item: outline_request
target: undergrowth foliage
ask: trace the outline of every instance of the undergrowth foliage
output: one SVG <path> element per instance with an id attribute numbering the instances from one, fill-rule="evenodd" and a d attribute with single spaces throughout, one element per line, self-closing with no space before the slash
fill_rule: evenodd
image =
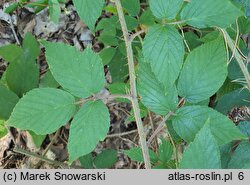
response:
<path id="1" fill-rule="evenodd" d="M 9 63 L 8 67 L 0 81 L 0 137 L 7 135 L 7 128 L 12 127 L 29 131 L 33 138 L 38 148 L 47 134 L 54 133 L 63 126 L 70 122 L 70 128 L 68 144 L 69 164 L 79 159 L 84 168 L 110 168 L 117 160 L 117 151 L 106 149 L 94 158 L 91 154 L 99 142 L 105 140 L 109 130 L 110 120 L 110 114 L 105 102 L 115 100 L 132 104 L 131 116 L 125 121 L 136 122 L 140 138 L 140 146 L 123 152 L 132 160 L 145 163 L 145 168 L 194 168 L 198 169 L 221 168 L 250 168 L 250 144 L 248 140 L 250 131 L 250 122 L 246 119 L 236 124 L 226 116 L 234 107 L 244 107 L 249 117 L 250 83 L 250 77 L 248 67 L 249 57 L 247 43 L 243 35 L 250 33 L 249 1 L 229 0 L 207 0 L 203 1 L 197 0 L 150 0 L 146 1 L 132 0 L 114 0 L 108 3 L 103 0 L 73 0 L 73 4 L 82 21 L 86 24 L 93 34 L 99 33 L 97 39 L 105 47 L 98 53 L 94 52 L 90 46 L 81 51 L 66 44 L 49 42 L 44 40 L 38 43 L 30 33 L 25 36 L 22 47 L 12 44 L 0 48 L 0 56 Z M 38 4 L 48 5 L 51 20 L 57 23 L 59 19 L 61 10 L 60 4 L 67 3 L 62 0 L 40 0 L 35 3 L 31 3 L 26 0 L 22 0 L 7 7 L 6 12 L 10 13 L 23 6 L 28 6 L 38 12 L 47 7 Z M 163 121 L 153 135 L 146 137 L 141 119 L 146 117 L 149 112 L 162 116 Z M 40 52 L 39 44 L 44 47 L 46 59 L 49 69 L 43 78 L 39 81 L 39 68 L 35 61 Z M 150 148 L 150 143 L 161 127 L 165 126 L 167 137 L 159 139 L 159 145 L 157 149 Z M 112 78 L 112 83 L 108 84 L 105 79 L 104 66 L 107 66 Z M 103 12 L 108 12 L 110 16 L 99 19 Z M 105 96 L 101 93 L 104 89 L 108 89 L 110 94 Z M 210 101 L 211 96 L 216 97 L 215 103 Z"/>

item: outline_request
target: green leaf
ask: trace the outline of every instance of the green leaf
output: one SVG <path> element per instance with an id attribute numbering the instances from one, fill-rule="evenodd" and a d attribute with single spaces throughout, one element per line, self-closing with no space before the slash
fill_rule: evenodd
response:
<path id="1" fill-rule="evenodd" d="M 7 13 L 11 13 L 17 9 L 19 5 L 19 4 L 20 3 L 17 2 L 13 3 L 6 8 L 4 12 Z"/>
<path id="2" fill-rule="evenodd" d="M 11 91 L 6 87 L 2 85 L 0 85 L 0 119 L 7 120 L 9 117 L 12 111 L 19 99 L 17 95 Z"/>
<path id="3" fill-rule="evenodd" d="M 211 0 L 202 1 L 198 0 L 192 0 L 185 6 L 180 15 L 181 15 L 181 19 L 187 23 L 188 24 L 195 27 L 201 28 L 212 27 L 216 26 L 224 28 L 227 27 L 235 21 L 239 16 L 243 15 L 243 11 L 242 13 L 236 6 L 234 6 L 230 0 L 221 0 L 217 1 Z"/>
<path id="4" fill-rule="evenodd" d="M 46 49 L 46 58 L 49 65 L 51 71 L 55 79 L 62 87 L 70 92 L 77 97 L 86 98 L 94 94 L 99 92 L 104 86 L 105 81 L 103 65 L 100 57 L 89 48 L 85 49 L 84 52 L 79 52 L 76 48 L 60 43 L 52 43 L 43 41 L 45 42 L 42 42 Z"/>
<path id="5" fill-rule="evenodd" d="M 106 32 L 102 34 L 98 37 L 98 40 L 104 44 L 106 46 L 117 46 L 119 44 L 118 40 L 115 35 L 112 34 L 112 36 L 109 32 L 108 35 Z"/>
<path id="6" fill-rule="evenodd" d="M 170 111 L 174 111 L 177 107 L 178 101 L 178 97 L 175 85 L 170 85 L 166 83 L 164 84 L 160 83 L 156 78 L 156 77 L 152 71 L 151 72 L 150 64 L 143 62 L 141 62 L 139 67 L 137 84 L 138 86 L 138 91 L 141 97 L 141 99 L 142 103 L 152 111 L 158 114 L 165 115 Z"/>
<path id="7" fill-rule="evenodd" d="M 130 15 L 135 16 L 139 14 L 140 12 L 140 0 L 121 0 L 122 7 L 125 9 L 126 9 L 126 10 Z"/>
<path id="8" fill-rule="evenodd" d="M 223 96 L 221 98 L 218 102 L 215 109 L 224 114 L 227 114 L 233 107 L 250 106 L 250 101 L 249 103 L 250 97 L 250 95 L 249 90 L 245 89 L 240 89 L 236 90 L 226 94 Z"/>
<path id="9" fill-rule="evenodd" d="M 75 116 L 71 124 L 69 136 L 69 141 L 68 145 L 69 153 L 69 159 L 70 163 L 72 162 L 81 156 L 85 155 L 89 153 L 94 150 L 99 141 L 104 140 L 108 132 L 110 123 L 110 118 L 108 109 L 102 101 L 94 101 L 96 102 L 89 101 L 83 105 L 83 106 Z"/>
<path id="10" fill-rule="evenodd" d="M 38 135 L 32 131 L 29 131 L 29 133 L 31 136 L 36 147 L 39 148 L 40 148 L 42 144 L 46 137 L 46 135 Z"/>
<path id="11" fill-rule="evenodd" d="M 230 143 L 220 146 L 221 164 L 222 169 L 226 169 L 228 168 L 228 164 L 231 158 L 231 151 L 232 147 L 231 145 L 233 144 Z"/>
<path id="12" fill-rule="evenodd" d="M 128 66 L 126 61 L 126 57 L 122 55 L 122 53 L 118 50 L 117 50 L 115 55 L 112 59 L 110 63 L 108 64 L 109 72 L 111 73 L 112 81 L 113 83 L 120 82 L 124 82 L 124 80 L 126 80 L 128 76 Z"/>
<path id="13" fill-rule="evenodd" d="M 79 160 L 82 166 L 86 169 L 93 169 L 93 158 L 91 153 L 88 154 L 83 156 L 79 158 Z"/>
<path id="14" fill-rule="evenodd" d="M 238 127 L 243 134 L 246 135 L 250 138 L 250 122 L 248 121 L 243 121 L 239 123 Z"/>
<path id="15" fill-rule="evenodd" d="M 150 27 L 146 35 L 143 46 L 143 54 L 146 60 L 151 64 L 152 70 L 156 75 L 157 73 L 157 78 L 163 83 L 169 83 L 173 84 L 179 75 L 183 63 L 184 55 L 184 47 L 182 38 L 176 29 L 172 26 L 166 26 L 157 25 Z"/>
<path id="16" fill-rule="evenodd" d="M 147 9 L 144 11 L 143 12 L 139 19 L 139 23 L 147 26 L 151 26 L 155 24 L 155 19 L 150 9 Z"/>
<path id="17" fill-rule="evenodd" d="M 60 5 L 58 1 L 59 0 L 49 0 L 49 10 L 50 20 L 54 22 L 54 23 L 58 23 L 59 21 L 61 10 Z"/>
<path id="18" fill-rule="evenodd" d="M 250 150 L 250 145 L 249 141 L 242 141 L 239 146 L 238 146 L 234 152 L 228 165 L 228 168 L 231 169 L 243 169 L 245 168 L 250 169 L 250 154 L 249 156 Z M 246 165 L 247 164 L 249 165 Z"/>
<path id="19" fill-rule="evenodd" d="M 34 132 L 39 135 L 44 135 L 49 134 L 54 132 L 62 126 L 66 124 L 74 114 L 76 109 L 75 102 L 75 98 L 67 92 L 58 89 L 46 88 L 40 89 L 35 89 L 29 92 L 19 100 L 12 113 L 9 120 L 7 121 L 7 125 L 24 130 L 30 130 Z"/>
<path id="20" fill-rule="evenodd" d="M 150 8 L 153 13 L 155 16 L 156 17 L 160 19 L 166 19 L 170 20 L 175 18 L 178 12 L 179 12 L 184 1 L 182 0 L 149 0 L 149 2 Z"/>
<path id="21" fill-rule="evenodd" d="M 60 86 L 60 84 L 58 84 L 58 83 L 54 78 L 50 70 L 49 71 L 48 70 L 40 81 L 39 87 L 47 87 L 56 88 Z"/>
<path id="22" fill-rule="evenodd" d="M 6 61 L 11 63 L 20 57 L 23 53 L 23 52 L 22 48 L 18 47 L 17 45 L 11 44 L 9 45 L 5 45 L 7 46 L 0 47 L 0 56 Z"/>
<path id="23" fill-rule="evenodd" d="M 201 45 L 202 43 L 199 39 L 199 37 L 193 32 L 185 32 L 184 35 L 188 45 L 190 49 L 191 50 L 192 50 L 197 47 Z"/>
<path id="24" fill-rule="evenodd" d="M 117 151 L 112 149 L 108 149 L 104 150 L 99 154 L 97 156 L 94 160 L 94 163 L 97 169 L 111 168 L 116 162 L 117 160 Z"/>
<path id="25" fill-rule="evenodd" d="M 181 108 L 175 113 L 177 114 L 173 119 L 173 126 L 178 135 L 188 142 L 192 142 L 194 140 L 195 136 L 204 125 L 206 121 L 206 120 L 210 119 L 210 128 L 212 133 L 219 145 L 225 144 L 230 142 L 233 140 L 243 139 L 247 137 L 240 133 L 240 131 L 233 123 L 228 117 L 210 108 L 203 106 L 189 106 Z"/>
<path id="26" fill-rule="evenodd" d="M 208 120 L 206 125 L 200 130 L 193 141 L 184 152 L 180 165 L 181 168 L 186 169 L 217 169 L 221 168 L 221 164 L 219 147 L 218 146 L 213 136 L 209 127 L 209 120 Z"/>
<path id="27" fill-rule="evenodd" d="M 238 3 L 242 5 L 245 9 L 246 15 L 249 19 L 250 17 L 250 0 L 233 0 L 233 1 Z"/>
<path id="28" fill-rule="evenodd" d="M 24 40 L 23 41 L 23 50 L 24 54 L 29 60 L 30 61 L 34 61 L 35 63 L 35 59 L 39 56 L 40 52 L 40 48 L 38 43 L 35 38 L 36 37 L 33 37 L 31 33 L 27 33 L 25 36 Z"/>
<path id="29" fill-rule="evenodd" d="M 73 0 L 74 5 L 80 17 L 85 24 L 89 27 L 92 32 L 94 32 L 94 30 L 95 24 L 97 20 L 101 15 L 104 4 L 105 3 L 104 0 L 94 0 L 96 1 L 90 0 Z"/>
<path id="30" fill-rule="evenodd" d="M 4 125 L 4 120 L 0 120 L 0 139 L 6 135 L 7 135 L 8 131 L 6 127 Z"/>
<path id="31" fill-rule="evenodd" d="M 116 48 L 110 47 L 103 49 L 99 54 L 102 60 L 104 66 L 105 65 L 106 65 L 110 63 L 112 59 L 115 55 L 116 51 Z"/>
<path id="32" fill-rule="evenodd" d="M 215 93 L 223 84 L 227 76 L 226 50 L 222 39 L 218 39 L 207 43 L 193 50 L 188 56 L 186 60 L 183 68 L 180 75 L 177 88 L 180 96 L 184 97 L 188 102 L 192 103 L 196 103 L 207 99 Z"/>
<path id="33" fill-rule="evenodd" d="M 39 79 L 39 69 L 37 65 L 32 59 L 29 59 L 24 55 L 17 60 L 9 65 L 6 71 L 6 80 L 9 88 L 14 92 L 20 97 L 25 93 L 37 87 L 38 87 Z"/>
<path id="34" fill-rule="evenodd" d="M 143 150 L 139 147 L 135 147 L 137 148 L 133 148 L 129 150 L 125 150 L 124 153 L 125 154 L 132 160 L 135 161 L 140 162 L 144 162 L 142 151 Z M 149 154 L 151 163 L 156 163 L 158 160 L 158 158 L 156 154 L 150 149 L 149 150 Z"/>
<path id="35" fill-rule="evenodd" d="M 173 147 L 170 142 L 165 139 L 162 139 L 162 144 L 160 145 L 158 150 L 159 160 L 163 162 L 164 163 L 166 163 L 171 160 L 173 153 Z"/>

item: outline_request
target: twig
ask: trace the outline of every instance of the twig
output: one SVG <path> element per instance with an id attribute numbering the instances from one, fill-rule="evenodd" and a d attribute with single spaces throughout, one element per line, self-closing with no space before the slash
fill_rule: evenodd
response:
<path id="1" fill-rule="evenodd" d="M 165 126 L 165 122 L 173 115 L 173 112 L 169 111 L 171 112 L 168 112 L 168 113 L 160 123 L 154 132 L 148 140 L 147 142 L 147 146 L 151 146 L 150 145 L 152 141 L 157 135 L 164 127 Z"/>
<path id="2" fill-rule="evenodd" d="M 9 14 L 10 26 L 16 41 L 18 45 L 21 45 L 16 33 L 13 23 L 12 18 Z"/>
<path id="3" fill-rule="evenodd" d="M 65 163 L 54 160 L 49 159 L 45 157 L 32 152 L 27 151 L 19 148 L 14 148 L 13 151 L 14 152 L 25 155 L 30 157 L 34 157 L 40 159 L 42 161 L 44 161 L 57 166 L 60 167 L 66 168 L 70 167 L 66 164 Z"/>
<path id="4" fill-rule="evenodd" d="M 108 136 L 105 138 L 109 138 L 120 137 L 132 134 L 138 132 L 138 130 L 134 130 L 130 131 L 121 133 L 106 135 Z"/>
<path id="5" fill-rule="evenodd" d="M 141 30 L 137 32 L 130 36 L 129 40 L 130 40 L 131 43 L 136 37 L 141 35 L 141 34 L 145 33 L 145 30 Z"/>
<path id="6" fill-rule="evenodd" d="M 166 23 L 164 24 L 173 25 L 177 25 L 185 23 L 187 21 L 183 20 L 185 21 L 179 21 Z"/>
<path id="7" fill-rule="evenodd" d="M 127 55 L 128 59 L 129 74 L 130 80 L 130 92 L 132 105 L 134 112 L 134 114 L 138 130 L 139 137 L 143 155 L 144 160 L 146 169 L 150 169 L 151 167 L 148 148 L 146 142 L 146 136 L 144 132 L 143 124 L 141 118 L 139 105 L 137 97 L 136 82 L 135 71 L 134 60 L 133 56 L 132 43 L 130 39 L 123 11 L 120 0 L 116 0 L 114 1 L 116 6 L 118 15 L 122 30 L 125 42 Z"/>
<path id="8" fill-rule="evenodd" d="M 75 104 L 83 104 L 88 101 L 93 100 L 93 101 L 96 100 L 110 100 L 108 101 L 113 100 L 118 98 L 122 98 L 127 99 L 131 101 L 131 96 L 123 94 L 113 94 L 103 97 L 92 97 L 84 99 L 81 100 L 76 102 Z"/>
<path id="9" fill-rule="evenodd" d="M 189 53 L 191 52 L 191 50 L 188 44 L 183 31 L 182 27 L 178 24 L 177 24 L 180 30 L 181 30 L 181 34 L 183 38 L 185 44 Z"/>

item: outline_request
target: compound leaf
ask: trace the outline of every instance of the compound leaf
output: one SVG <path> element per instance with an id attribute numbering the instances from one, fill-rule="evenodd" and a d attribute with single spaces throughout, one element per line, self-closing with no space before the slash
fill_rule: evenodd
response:
<path id="1" fill-rule="evenodd" d="M 34 132 L 39 135 L 49 134 L 54 132 L 62 126 L 66 124 L 74 114 L 76 109 L 75 98 L 70 94 L 64 91 L 58 89 L 46 88 L 42 88 L 40 89 L 34 89 L 29 92 L 24 96 L 19 101 L 15 107 L 7 123 L 8 126 L 13 126 L 13 127 L 25 130 L 30 130 Z"/>
<path id="2" fill-rule="evenodd" d="M 102 101 L 89 101 L 83 105 L 83 106 L 75 116 L 71 124 L 70 130 L 68 147 L 69 151 L 69 161 L 72 162 L 78 158 L 89 153 L 94 150 L 99 141 L 104 140 L 108 132 L 110 123 L 110 118 L 108 109 Z"/>

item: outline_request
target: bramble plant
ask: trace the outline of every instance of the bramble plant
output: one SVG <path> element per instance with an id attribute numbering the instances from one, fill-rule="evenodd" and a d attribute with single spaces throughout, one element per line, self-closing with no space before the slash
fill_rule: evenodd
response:
<path id="1" fill-rule="evenodd" d="M 245 107 L 246 114 L 250 115 L 249 110 L 250 91 L 249 58 L 249 51 L 246 40 L 242 36 L 250 33 L 249 0 L 207 0 L 203 1 L 197 0 L 113 0 L 107 4 L 102 0 L 73 0 L 74 6 L 80 18 L 88 27 L 94 35 L 98 32 L 97 40 L 103 44 L 103 49 L 98 53 L 94 52 L 90 46 L 81 51 L 67 44 L 50 42 L 44 40 L 39 43 L 45 48 L 45 55 L 49 70 L 39 83 L 39 70 L 35 61 L 40 52 L 39 46 L 32 34 L 27 34 L 23 42 L 22 48 L 16 45 L 9 45 L 0 48 L 0 55 L 9 65 L 1 80 L 0 93 L 0 130 L 0 136 L 4 136 L 7 132 L 7 128 L 12 127 L 29 131 L 38 147 L 46 136 L 55 132 L 67 123 L 71 123 L 68 140 L 69 164 L 79 159 L 84 168 L 110 168 L 116 162 L 117 150 L 105 150 L 94 159 L 91 153 L 99 142 L 105 140 L 110 126 L 110 114 L 105 102 L 112 100 L 130 103 L 132 107 L 131 116 L 127 121 L 136 122 L 139 136 L 139 147 L 125 150 L 124 154 L 132 160 L 145 163 L 145 168 L 179 168 L 202 169 L 237 168 L 250 168 L 250 145 L 249 141 L 250 123 L 247 119 L 236 125 L 226 116 L 233 107 Z M 149 112 L 163 117 L 157 128 L 151 136 L 146 136 L 142 118 L 146 117 Z M 52 18 L 56 23 L 60 14 L 60 4 L 66 1 L 44 0 L 39 3 L 49 5 Z M 151 142 L 163 128 L 166 132 L 168 137 L 160 139 L 158 149 L 150 149 Z M 107 66 L 112 78 L 112 85 L 106 82 L 103 66 Z M 21 1 L 9 7 L 8 12 L 12 12 L 20 5 L 26 5 L 28 1 Z M 108 12 L 110 16 L 99 19 L 104 11 Z M 210 101 L 211 96 L 216 97 L 215 103 Z M 108 89 L 110 94 L 102 93 L 104 89 Z M 39 138 L 37 143 L 35 138 Z"/>

